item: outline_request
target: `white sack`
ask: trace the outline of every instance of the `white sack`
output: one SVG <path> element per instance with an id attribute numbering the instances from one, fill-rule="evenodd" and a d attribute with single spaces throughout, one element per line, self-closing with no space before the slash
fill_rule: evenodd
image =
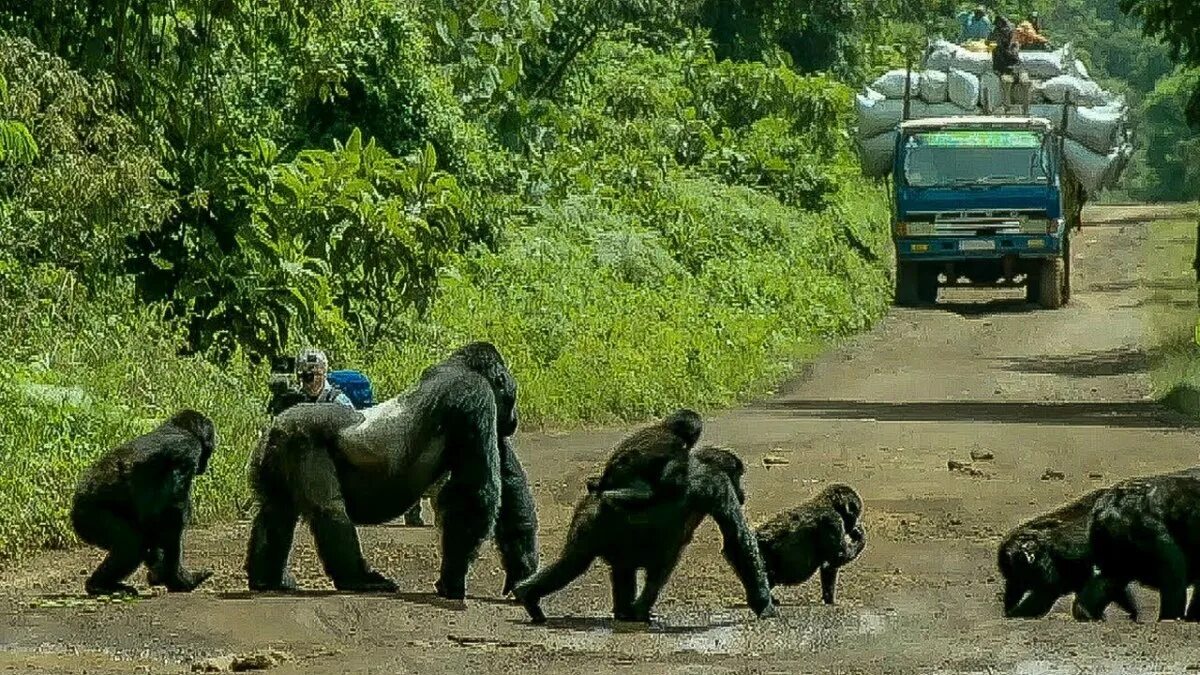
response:
<path id="1" fill-rule="evenodd" d="M 896 69 L 884 74 L 873 83 L 870 87 L 890 99 L 903 99 L 905 92 L 906 71 L 902 69 Z M 920 73 L 914 70 L 911 74 L 911 93 L 914 98 L 920 93 Z"/>
<path id="2" fill-rule="evenodd" d="M 1117 169 L 1121 168 L 1119 162 L 1122 158 L 1123 149 L 1118 148 L 1107 154 L 1094 153 L 1078 142 L 1069 138 L 1064 140 L 1063 149 L 1064 158 L 1072 173 L 1088 193 L 1094 194 L 1099 192 L 1110 184 Z"/>
<path id="3" fill-rule="evenodd" d="M 1068 49 L 1065 47 L 1055 51 L 1021 51 L 1020 56 L 1020 61 L 1031 78 L 1037 80 L 1047 80 L 1069 73 L 1069 69 L 1072 62 Z"/>
<path id="4" fill-rule="evenodd" d="M 992 54 L 985 52 L 974 52 L 964 49 L 960 49 L 953 54 L 950 60 L 950 70 L 961 70 L 976 75 L 980 75 L 984 73 L 992 71 Z"/>
<path id="5" fill-rule="evenodd" d="M 1069 75 L 1063 75 L 1052 79 L 1045 82 L 1043 89 L 1046 98 L 1054 103 L 1064 103 L 1068 102 L 1073 105 L 1092 106 L 1106 105 L 1112 96 L 1107 96 L 1098 84 L 1092 81 Z"/>
<path id="6" fill-rule="evenodd" d="M 1064 105 L 1052 104 L 1036 104 L 1030 106 L 1029 115 L 1031 117 L 1044 118 L 1050 121 L 1056 130 L 1061 127 L 1064 109 Z"/>
<path id="7" fill-rule="evenodd" d="M 1068 113 L 1067 136 L 1083 145 L 1094 152 L 1106 154 L 1124 141 L 1124 123 L 1127 112 L 1122 108 L 1113 106 L 1111 107 L 1071 107 Z"/>
<path id="8" fill-rule="evenodd" d="M 946 73 L 934 70 L 921 73 L 921 89 L 920 93 L 921 97 L 925 102 L 933 104 L 946 103 L 948 95 L 948 77 Z"/>
<path id="9" fill-rule="evenodd" d="M 972 74 L 961 70 L 952 70 L 948 77 L 948 97 L 951 102 L 964 109 L 973 109 L 979 104 L 980 90 L 979 78 Z"/>
<path id="10" fill-rule="evenodd" d="M 1081 60 L 1074 60 L 1073 74 L 1084 79 L 1091 79 L 1087 68 Z"/>
<path id="11" fill-rule="evenodd" d="M 999 110 L 1002 98 L 1001 82 L 999 76 L 992 72 L 987 72 L 979 78 L 980 85 L 979 106 L 987 113 L 991 113 Z"/>
<path id="12" fill-rule="evenodd" d="M 943 39 L 939 39 L 931 45 L 930 49 L 926 55 L 924 63 L 924 69 L 945 72 L 950 70 L 952 62 L 957 52 L 961 50 L 959 46 Z"/>
<path id="13" fill-rule="evenodd" d="M 897 132 L 891 131 L 858 141 L 862 170 L 863 174 L 868 177 L 875 178 L 886 176 L 891 172 Z"/>
<path id="14" fill-rule="evenodd" d="M 884 132 L 893 130 L 900 121 L 903 114 L 903 100 L 882 100 L 872 99 L 859 94 L 856 98 L 856 106 L 859 137 L 869 138 Z"/>

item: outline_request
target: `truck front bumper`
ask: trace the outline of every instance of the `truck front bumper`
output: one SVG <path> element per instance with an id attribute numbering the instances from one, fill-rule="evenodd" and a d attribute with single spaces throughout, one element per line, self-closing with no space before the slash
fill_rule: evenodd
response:
<path id="1" fill-rule="evenodd" d="M 947 261 L 989 259 L 1000 259 L 1008 257 L 1037 259 L 1057 257 L 1061 254 L 1061 237 L 1057 235 L 1036 235 L 1015 234 L 990 236 L 924 236 L 895 238 L 896 256 L 902 260 Z"/>

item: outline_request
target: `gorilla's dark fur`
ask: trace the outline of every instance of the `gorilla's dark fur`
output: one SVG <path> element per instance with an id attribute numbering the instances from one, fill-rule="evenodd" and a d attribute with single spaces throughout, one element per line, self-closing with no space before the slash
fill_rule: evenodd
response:
<path id="1" fill-rule="evenodd" d="M 546 621 L 538 602 L 584 574 L 596 558 L 602 558 L 610 566 L 614 617 L 619 620 L 647 622 L 657 598 L 697 528 L 706 516 L 713 516 L 724 538 L 724 556 L 733 566 L 746 591 L 750 606 L 761 618 L 774 614 L 764 566 L 753 535 L 741 512 L 745 497 L 740 482 L 745 469 L 737 456 L 725 449 L 703 448 L 685 458 L 687 482 L 685 495 L 639 508 L 626 508 L 591 491 L 578 503 L 560 558 L 517 586 L 514 592 L 535 623 Z M 645 569 L 645 586 L 638 596 L 636 570 Z"/>
<path id="2" fill-rule="evenodd" d="M 1108 585 L 1083 594 L 1076 600 L 1085 619 L 1100 617 L 1108 600 L 1107 589 L 1124 587 L 1134 581 L 1159 590 L 1160 597 L 1159 620 L 1200 620 L 1200 593 L 1195 593 L 1188 606 L 1187 589 L 1200 590 L 1200 469 L 1190 469 L 1168 474 L 1130 479 L 1116 484 L 1099 497 L 1092 508 L 1089 532 L 1091 546 L 1099 574 Z"/>
<path id="3" fill-rule="evenodd" d="M 766 568 L 770 587 L 799 584 L 808 580 L 819 568 L 823 601 L 827 604 L 834 604 L 838 569 L 858 557 L 865 546 L 865 531 L 861 523 L 862 500 L 853 489 L 843 484 L 835 484 L 827 487 L 806 503 L 777 515 L 756 530 L 756 537 Z"/>
<path id="4" fill-rule="evenodd" d="M 370 568 L 362 556 L 355 525 L 384 523 L 406 512 L 442 475 L 450 476 L 437 498 L 442 529 L 441 573 L 435 587 L 440 597 L 464 599 L 467 573 L 483 541 L 494 533 L 507 575 L 504 594 L 537 566 L 536 516 L 525 474 L 509 439 L 517 427 L 516 385 L 497 349 L 486 341 L 467 344 L 441 362 L 425 370 L 415 388 L 398 397 L 360 412 L 334 404 L 301 404 L 278 416 L 250 461 L 250 479 L 259 505 L 248 546 L 246 568 L 251 590 L 292 590 L 296 584 L 286 569 L 296 523 L 301 516 L 308 522 L 326 571 L 338 589 L 354 591 L 392 591 L 395 584 Z"/>
<path id="5" fill-rule="evenodd" d="M 1078 620 L 1086 618 L 1081 609 L 1080 598 L 1088 594 L 1103 596 L 1116 602 L 1136 620 L 1136 605 L 1127 586 L 1112 587 L 1094 574 L 1094 560 L 1088 537 L 1089 513 L 1106 489 L 1098 489 L 1051 512 L 1032 519 L 1015 528 L 1002 542 L 998 551 L 998 567 L 1005 580 L 1004 601 L 1005 616 L 1011 618 L 1039 618 L 1048 614 L 1059 598 L 1069 594 L 1076 594 L 1072 612 Z"/>
<path id="6" fill-rule="evenodd" d="M 83 473 L 75 493 L 71 513 L 72 525 L 80 540 L 109 551 L 107 556 L 84 584 L 88 594 L 136 593 L 135 589 L 123 582 L 142 563 L 146 563 L 150 586 L 164 585 L 170 591 L 189 592 L 212 575 L 209 571 L 188 572 L 182 565 L 182 535 L 190 513 L 191 489 L 194 476 L 204 473 L 216 444 L 215 428 L 211 420 L 194 410 L 182 410 L 150 432 L 105 453 Z"/>
<path id="7" fill-rule="evenodd" d="M 687 454 L 699 439 L 703 428 L 702 418 L 693 410 L 679 409 L 656 424 L 639 430 L 621 442 L 607 461 L 602 476 L 588 480 L 588 492 L 597 493 L 620 490 L 620 498 L 626 501 L 649 501 L 653 499 L 669 500 L 682 495 L 686 489 Z"/>

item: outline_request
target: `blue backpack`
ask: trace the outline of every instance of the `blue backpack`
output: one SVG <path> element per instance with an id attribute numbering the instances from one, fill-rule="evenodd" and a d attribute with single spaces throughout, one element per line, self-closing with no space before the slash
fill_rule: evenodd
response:
<path id="1" fill-rule="evenodd" d="M 338 370 L 327 373 L 327 380 L 335 387 L 345 393 L 356 409 L 363 409 L 374 405 L 373 390 L 370 380 L 361 372 L 353 370 Z"/>

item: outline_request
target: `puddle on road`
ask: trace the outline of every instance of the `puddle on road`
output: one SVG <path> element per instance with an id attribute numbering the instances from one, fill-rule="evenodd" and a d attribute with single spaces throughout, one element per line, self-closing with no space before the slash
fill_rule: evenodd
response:
<path id="1" fill-rule="evenodd" d="M 587 627 L 572 628 L 568 626 L 548 631 L 543 639 L 553 648 L 580 652 L 653 653 L 660 654 L 684 652 L 715 656 L 753 653 L 799 651 L 809 652 L 837 645 L 849 639 L 885 634 L 892 618 L 886 614 L 875 612 L 836 614 L 817 611 L 785 611 L 782 617 L 766 622 L 756 622 L 740 614 L 721 614 L 704 617 L 681 618 L 686 624 L 657 622 L 648 627 L 599 621 Z"/>
<path id="2" fill-rule="evenodd" d="M 1078 675 L 1085 673 L 1092 675 L 1162 675 L 1183 672 L 1183 666 L 1171 667 L 1160 666 L 1152 667 L 1140 664 L 1110 662 L 1100 667 L 1091 663 L 1084 665 L 1074 663 L 1054 662 L 1043 660 L 1026 660 L 1018 663 L 1008 670 L 994 667 L 984 670 L 937 670 L 933 675 L 995 675 L 999 673 L 1009 673 L 1013 675 Z"/>

